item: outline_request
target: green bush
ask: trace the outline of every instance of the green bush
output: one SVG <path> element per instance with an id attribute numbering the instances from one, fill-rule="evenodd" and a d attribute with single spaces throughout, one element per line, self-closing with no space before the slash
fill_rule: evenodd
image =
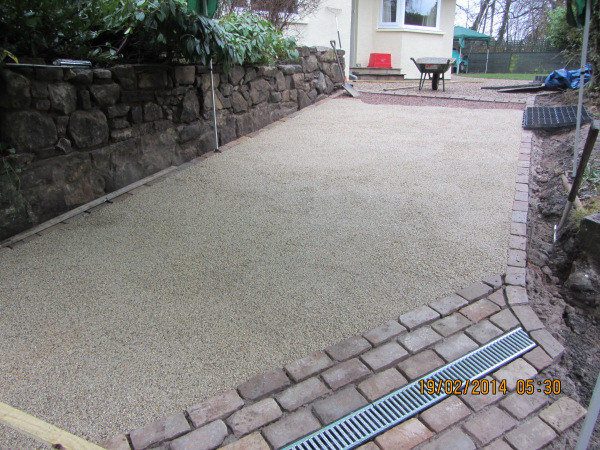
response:
<path id="1" fill-rule="evenodd" d="M 0 48 L 14 53 L 17 57 L 26 56 L 43 57 L 47 62 L 56 58 L 88 59 L 100 64 L 115 61 L 141 63 L 172 62 L 208 64 L 211 56 L 216 63 L 222 63 L 227 71 L 235 64 L 269 64 L 280 58 L 293 59 L 298 57 L 293 39 L 285 38 L 266 20 L 248 14 L 226 17 L 219 23 L 188 10 L 186 0 L 74 0 L 67 2 L 60 0 L 5 0 L 0 3 Z"/>

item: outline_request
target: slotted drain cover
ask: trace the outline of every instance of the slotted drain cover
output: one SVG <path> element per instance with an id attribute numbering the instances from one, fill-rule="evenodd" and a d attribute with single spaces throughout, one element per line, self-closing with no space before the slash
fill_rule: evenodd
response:
<path id="1" fill-rule="evenodd" d="M 541 129 L 576 126 L 577 106 L 560 106 L 558 107 L 527 107 L 523 116 L 523 129 Z M 581 123 L 590 123 L 591 119 L 585 107 L 582 107 L 582 118 Z"/>
<path id="2" fill-rule="evenodd" d="M 432 372 L 387 396 L 369 405 L 286 447 L 285 450 L 341 450 L 352 449 L 448 397 L 444 390 L 430 394 L 430 390 L 421 391 L 421 381 L 434 380 L 436 386 L 443 385 L 447 380 L 464 382 L 481 378 L 525 353 L 536 346 L 527 333 L 519 327 L 478 349 Z"/>

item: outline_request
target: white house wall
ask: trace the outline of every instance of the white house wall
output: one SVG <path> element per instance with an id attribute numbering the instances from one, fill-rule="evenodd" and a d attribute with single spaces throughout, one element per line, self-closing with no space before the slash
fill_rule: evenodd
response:
<path id="1" fill-rule="evenodd" d="M 391 54 L 392 67 L 401 69 L 407 79 L 419 79 L 420 73 L 410 58 L 429 57 L 452 57 L 452 49 L 454 24 L 455 0 L 441 0 L 440 26 L 438 31 L 381 28 L 379 23 L 380 13 L 380 0 L 359 0 L 356 63 L 363 67 L 367 67 L 371 53 L 380 53 Z M 450 78 L 449 71 L 445 77 Z"/>
<path id="2" fill-rule="evenodd" d="M 346 50 L 346 62 L 348 59 L 350 44 L 351 14 L 351 0 L 323 0 L 320 5 L 318 10 L 308 16 L 301 16 L 297 23 L 285 32 L 286 34 L 295 37 L 299 45 L 330 47 L 330 41 L 335 39 L 337 48 L 339 48 L 338 35 L 336 29 L 336 16 L 331 9 L 338 10 L 337 16 L 342 44 L 342 49 Z"/>

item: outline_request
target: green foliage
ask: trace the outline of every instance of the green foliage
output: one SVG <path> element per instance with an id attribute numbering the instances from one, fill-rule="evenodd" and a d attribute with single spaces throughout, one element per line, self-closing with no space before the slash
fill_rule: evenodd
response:
<path id="1" fill-rule="evenodd" d="M 41 57 L 48 61 L 56 58 L 87 59 L 97 63 L 107 63 L 115 61 L 143 63 L 166 62 L 197 63 L 206 65 L 212 56 L 215 63 L 222 63 L 227 71 L 235 64 L 269 64 L 280 58 L 294 59 L 298 57 L 293 39 L 284 38 L 268 21 L 249 14 L 225 17 L 221 24 L 188 10 L 186 0 L 53 0 L 5 0 L 0 3 L 0 48 L 18 55 Z"/>
<path id="2" fill-rule="evenodd" d="M 280 59 L 289 60 L 295 60 L 299 57 L 294 38 L 286 38 L 267 20 L 251 13 L 238 14 L 232 13 L 220 20 L 219 23 L 226 32 L 226 39 L 233 44 L 236 50 L 235 63 L 240 64 L 245 63 L 259 65 L 269 65 Z"/>
<path id="3" fill-rule="evenodd" d="M 548 25 L 548 37 L 552 45 L 563 50 L 567 57 L 572 58 L 579 52 L 581 52 L 583 34 L 582 30 L 571 26 L 567 23 L 566 16 L 566 12 L 564 8 L 557 8 L 548 14 L 549 18 Z"/>

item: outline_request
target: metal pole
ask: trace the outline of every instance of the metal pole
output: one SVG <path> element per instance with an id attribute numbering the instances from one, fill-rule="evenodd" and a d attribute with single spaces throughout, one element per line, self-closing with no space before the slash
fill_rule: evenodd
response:
<path id="1" fill-rule="evenodd" d="M 488 69 L 489 53 L 489 44 L 488 44 L 486 60 L 486 64 L 485 73 L 487 73 Z"/>
<path id="2" fill-rule="evenodd" d="M 580 135 L 581 120 L 584 86 L 584 78 L 588 46 L 591 10 L 591 0 L 586 0 L 586 12 L 584 30 L 583 42 L 581 58 L 581 68 L 579 92 L 576 126 L 576 131 L 574 148 L 573 167 L 573 175 L 574 177 L 577 169 L 578 151 Z"/>
<path id="3" fill-rule="evenodd" d="M 215 152 L 220 152 L 219 148 L 218 135 L 217 122 L 216 111 L 215 96 L 213 76 L 213 63 L 211 57 L 210 62 L 210 73 L 211 93 L 212 97 L 213 115 L 214 124 L 215 140 Z"/>
<path id="4" fill-rule="evenodd" d="M 585 419 L 580 434 L 575 450 L 586 450 L 588 447 L 589 441 L 594 430 L 600 409 L 600 374 L 597 379 L 593 393 Z"/>

